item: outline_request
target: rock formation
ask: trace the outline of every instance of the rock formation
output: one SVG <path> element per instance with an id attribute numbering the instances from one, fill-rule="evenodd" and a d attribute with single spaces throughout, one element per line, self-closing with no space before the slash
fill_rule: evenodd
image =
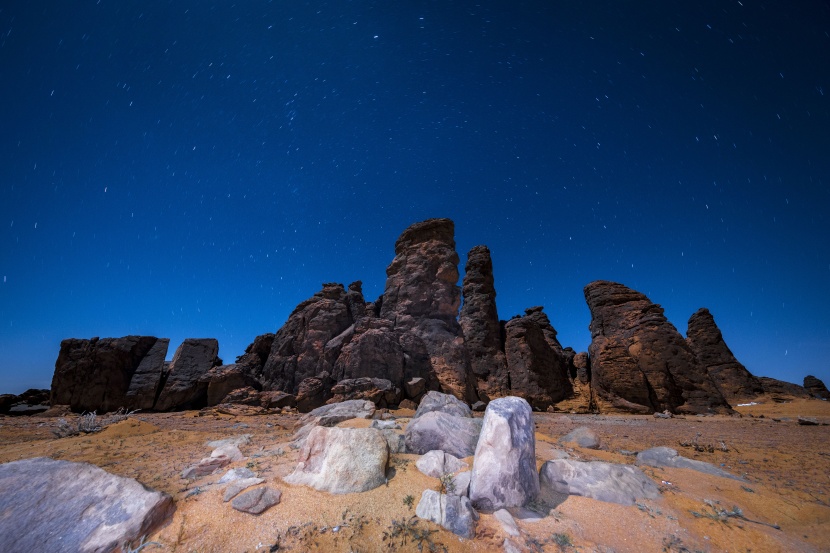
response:
<path id="1" fill-rule="evenodd" d="M 705 368 L 725 399 L 734 405 L 741 400 L 754 398 L 764 392 L 761 384 L 735 357 L 725 342 L 721 332 L 707 308 L 701 308 L 691 316 L 688 322 L 687 336 L 686 340 L 699 361 Z"/>
<path id="2" fill-rule="evenodd" d="M 206 377 L 209 370 L 221 364 L 218 354 L 219 347 L 217 339 L 186 339 L 177 350 L 164 377 L 160 394 L 154 405 L 155 410 L 164 411 L 183 408 L 201 408 L 207 404 L 207 393 L 209 381 Z"/>
<path id="3" fill-rule="evenodd" d="M 112 411 L 123 407 L 130 409 L 145 409 L 153 405 L 163 376 L 164 362 L 169 340 L 142 336 L 129 336 L 121 338 L 66 339 L 62 341 L 51 386 L 51 405 L 70 405 L 74 411 Z"/>
<path id="4" fill-rule="evenodd" d="M 758 377 L 764 393 L 773 396 L 782 396 L 785 398 L 806 398 L 810 397 L 810 393 L 803 387 L 793 383 L 783 381 L 768 377 Z"/>
<path id="5" fill-rule="evenodd" d="M 454 239 L 454 223 L 448 219 L 432 219 L 409 226 L 401 235 L 395 245 L 395 257 L 387 269 L 387 279 L 379 316 L 393 322 L 395 328 L 406 333 L 407 339 L 401 344 L 412 366 L 407 375 L 425 377 L 434 375 L 443 391 L 469 402 L 475 402 L 474 381 L 460 325 L 457 320 L 460 302 L 460 290 L 457 284 L 459 276 L 457 265 L 459 261 Z"/>
<path id="6" fill-rule="evenodd" d="M 505 324 L 505 353 L 509 378 L 509 386 L 510 394 L 527 400 L 534 409 L 543 410 L 573 394 L 572 386 L 568 378 L 568 372 L 562 354 L 562 348 L 556 337 L 556 333 L 541 307 L 533 307 L 526 310 L 525 316 L 514 318 Z"/>
<path id="7" fill-rule="evenodd" d="M 307 378 L 314 377 L 324 371 L 330 372 L 331 367 L 323 355 L 326 344 L 346 331 L 354 322 L 354 316 L 349 303 L 354 303 L 355 298 L 347 293 L 342 284 L 325 283 L 322 290 L 296 307 L 285 324 L 276 334 L 261 376 L 265 389 L 275 389 L 297 394 L 301 382 Z"/>
<path id="8" fill-rule="evenodd" d="M 466 347 L 469 355 L 472 372 L 475 378 L 479 397 L 484 401 L 509 395 L 510 387 L 501 326 L 497 312 L 492 262 L 489 249 L 485 246 L 477 246 L 469 250 L 462 290 L 464 299 L 459 321 L 463 330 Z"/>
<path id="9" fill-rule="evenodd" d="M 618 410 L 639 413 L 661 412 L 665 410 L 681 413 L 729 413 L 731 409 L 684 339 L 666 319 L 660 306 L 651 302 L 646 296 L 617 283 L 596 280 L 585 287 L 584 292 L 592 318 L 590 325 L 592 340 L 589 350 L 591 362 L 592 388 L 601 411 Z"/>
<path id="10" fill-rule="evenodd" d="M 809 375 L 804 378 L 804 388 L 814 397 L 822 399 L 830 399 L 830 392 L 826 386 L 821 380 L 814 376 Z"/>

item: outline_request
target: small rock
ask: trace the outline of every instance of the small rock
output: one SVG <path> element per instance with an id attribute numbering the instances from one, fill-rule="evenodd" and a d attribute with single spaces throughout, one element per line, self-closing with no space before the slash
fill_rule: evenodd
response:
<path id="1" fill-rule="evenodd" d="M 708 474 L 739 480 L 744 480 L 744 479 L 729 473 L 709 463 L 686 458 L 679 455 L 676 450 L 666 447 L 656 447 L 639 453 L 635 464 L 657 467 L 687 468 Z"/>
<path id="2" fill-rule="evenodd" d="M 673 418 L 673 414 L 670 411 L 666 410 L 662 413 L 656 412 L 653 414 L 654 418 L 665 419 L 669 419 Z"/>
<path id="3" fill-rule="evenodd" d="M 223 498 L 223 502 L 228 502 L 244 490 L 250 487 L 264 482 L 264 479 L 254 477 L 252 478 L 246 478 L 233 481 L 226 487 Z"/>
<path id="4" fill-rule="evenodd" d="M 525 553 L 525 549 L 513 541 L 508 538 L 506 538 L 503 543 L 503 549 L 504 553 Z"/>
<path id="5" fill-rule="evenodd" d="M 281 498 L 281 492 L 267 487 L 262 487 L 247 492 L 235 498 L 232 503 L 232 507 L 236 510 L 247 513 L 256 515 L 260 514 L 272 506 L 278 504 Z"/>
<path id="6" fill-rule="evenodd" d="M 398 407 L 401 409 L 416 410 L 417 408 L 417 404 L 413 401 L 409 399 L 405 399 L 400 402 L 400 403 Z"/>
<path id="7" fill-rule="evenodd" d="M 195 465 L 185 468 L 182 473 L 181 477 L 187 479 L 192 479 L 211 474 L 217 470 L 227 466 L 231 462 L 230 458 L 223 456 L 203 458 Z"/>
<path id="8" fill-rule="evenodd" d="M 374 428 L 382 430 L 389 429 L 396 429 L 400 430 L 402 428 L 393 420 L 373 420 L 369 428 Z"/>
<path id="9" fill-rule="evenodd" d="M 559 443 L 574 443 L 580 447 L 588 449 L 600 449 L 600 441 L 596 434 L 590 429 L 586 427 L 578 427 L 559 439 Z"/>
<path id="10" fill-rule="evenodd" d="M 223 484 L 237 480 L 245 479 L 250 478 L 255 478 L 256 476 L 254 472 L 247 468 L 235 468 L 229 470 L 222 476 L 218 482 L 218 484 Z"/>
<path id="11" fill-rule="evenodd" d="M 486 410 L 486 408 L 487 404 L 482 401 L 477 401 L 471 407 L 474 412 L 482 412 Z"/>
<path id="12" fill-rule="evenodd" d="M 426 388 L 426 382 L 424 378 L 418 377 L 414 377 L 408 381 L 404 384 L 406 393 L 409 398 L 417 398 L 421 396 L 424 392 Z"/>
<path id="13" fill-rule="evenodd" d="M 238 447 L 235 445 L 228 444 L 223 446 L 216 449 L 211 453 L 211 457 L 225 457 L 229 458 L 231 462 L 234 462 L 245 459 Z"/>
<path id="14" fill-rule="evenodd" d="M 223 447 L 229 445 L 238 446 L 251 444 L 250 443 L 251 434 L 243 434 L 232 437 L 224 439 L 207 442 L 205 446 L 215 449 Z"/>
<path id="15" fill-rule="evenodd" d="M 450 474 L 469 467 L 469 465 L 452 455 L 440 450 L 434 450 L 426 453 L 420 457 L 416 463 L 416 466 L 422 473 L 432 477 L 439 478 L 445 474 Z"/>
<path id="16" fill-rule="evenodd" d="M 514 537 L 520 535 L 519 529 L 512 515 L 506 509 L 500 509 L 494 512 L 494 517 L 500 522 L 503 529 L 507 534 Z"/>
<path id="17" fill-rule="evenodd" d="M 819 425 L 817 419 L 813 418 L 801 417 L 799 416 L 797 420 L 799 425 L 811 426 L 815 425 Z"/>
<path id="18" fill-rule="evenodd" d="M 470 539 L 475 536 L 475 522 L 478 516 L 467 497 L 445 495 L 433 490 L 425 490 L 416 508 L 416 515 L 420 518 L 429 520 L 462 537 Z"/>
<path id="19" fill-rule="evenodd" d="M 406 453 L 405 436 L 392 430 L 381 430 L 382 433 L 387 442 L 390 454 Z"/>
<path id="20" fill-rule="evenodd" d="M 452 490 L 448 491 L 450 495 L 464 496 L 469 497 L 469 487 L 472 473 L 468 471 L 457 473 L 453 478 Z"/>

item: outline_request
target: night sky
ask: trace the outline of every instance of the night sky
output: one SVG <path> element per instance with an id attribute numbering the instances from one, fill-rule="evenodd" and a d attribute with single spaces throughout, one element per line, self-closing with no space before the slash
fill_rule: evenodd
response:
<path id="1" fill-rule="evenodd" d="M 830 382 L 830 5 L 825 1 L 587 1 L 583 2 L 301 1 L 7 0 L 0 9 L 0 393 L 19 393 L 30 387 L 49 388 L 61 339 L 145 334 L 171 338 L 168 359 L 186 337 L 216 337 L 224 362 L 232 362 L 258 334 L 277 331 L 295 306 L 329 282 L 363 281 L 367 301 L 381 295 L 397 236 L 412 223 L 432 217 L 453 218 L 462 271 L 470 247 L 484 243 L 492 249 L 499 315 L 505 320 L 531 306 L 544 305 L 563 345 L 585 352 L 590 340 L 583 286 L 596 279 L 614 280 L 648 295 L 684 335 L 690 314 L 708 306 L 736 357 L 753 373 L 800 383 L 808 373 Z"/>

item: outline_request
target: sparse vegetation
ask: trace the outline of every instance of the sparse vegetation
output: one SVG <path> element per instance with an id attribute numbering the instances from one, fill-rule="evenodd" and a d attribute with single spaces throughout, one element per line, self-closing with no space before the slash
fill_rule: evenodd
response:
<path id="1" fill-rule="evenodd" d="M 414 496 L 410 494 L 409 494 L 404 497 L 403 502 L 409 509 L 413 509 L 414 500 Z"/>
<path id="2" fill-rule="evenodd" d="M 147 547 L 153 546 L 162 547 L 162 544 L 155 542 L 146 542 L 146 536 L 141 538 L 138 546 L 133 549 L 129 543 L 123 545 L 122 549 L 124 553 L 139 553 Z"/>
<path id="3" fill-rule="evenodd" d="M 438 490 L 440 493 L 450 495 L 455 493 L 456 489 L 454 479 L 454 475 L 451 473 L 446 473 L 441 475 L 439 479 L 439 485 Z"/>
<path id="4" fill-rule="evenodd" d="M 569 535 L 565 533 L 555 533 L 551 538 L 552 542 L 561 548 L 566 547 L 572 547 L 573 544 Z"/>
<path id="5" fill-rule="evenodd" d="M 712 511 L 710 512 L 704 509 L 699 511 L 690 510 L 691 514 L 697 518 L 707 518 L 728 524 L 731 518 L 736 518 L 748 522 L 767 526 L 778 530 L 782 529 L 776 524 L 771 524 L 755 520 L 749 519 L 745 517 L 741 508 L 734 505 L 731 511 L 725 509 L 719 506 L 716 502 L 709 500 L 705 500 L 704 503 Z"/>
<path id="6" fill-rule="evenodd" d="M 71 424 L 64 418 L 59 418 L 57 422 L 57 426 L 51 430 L 56 438 L 62 438 L 98 432 L 107 426 L 125 420 L 138 411 L 128 411 L 121 407 L 119 410 L 111 414 L 106 418 L 98 417 L 97 411 L 82 413 L 75 424 Z"/>
<path id="7" fill-rule="evenodd" d="M 393 519 L 389 528 L 383 532 L 382 540 L 388 545 L 389 550 L 393 551 L 410 543 L 415 544 L 419 552 L 437 553 L 442 551 L 446 553 L 447 549 L 444 545 L 434 542 L 431 536 L 438 531 L 418 527 L 419 519 L 414 516 L 408 519 L 399 521 Z"/>

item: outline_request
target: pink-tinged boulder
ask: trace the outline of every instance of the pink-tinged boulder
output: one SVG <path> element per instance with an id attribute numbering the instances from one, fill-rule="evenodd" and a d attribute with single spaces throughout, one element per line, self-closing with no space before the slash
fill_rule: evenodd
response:
<path id="1" fill-rule="evenodd" d="M 69 551 L 83 553 L 103 553 L 116 550 L 124 544 L 137 545 L 141 538 L 152 533 L 170 517 L 174 510 L 172 498 L 166 494 L 155 491 L 133 479 L 113 475 L 93 465 L 45 458 L 36 458 L 0 464 L 0 495 L 3 499 L 0 509 L 0 552 Z"/>
<path id="2" fill-rule="evenodd" d="M 457 320 L 460 302 L 458 263 L 459 257 L 455 249 L 454 224 L 450 219 L 431 219 L 412 225 L 403 232 L 395 244 L 395 257 L 387 269 L 387 279 L 379 316 L 393 322 L 395 330 L 402 332 L 401 345 L 407 357 L 406 378 L 421 377 L 429 381 L 438 380 L 441 390 L 469 402 L 477 400 L 474 391 L 475 386 L 461 328 Z"/>
<path id="3" fill-rule="evenodd" d="M 369 428 L 356 429 L 352 428 L 333 428 L 318 426 L 313 428 L 306 438 L 300 451 L 296 469 L 283 479 L 289 484 L 304 485 L 333 494 L 341 494 L 367 491 L 375 488 L 386 482 L 386 471 L 388 459 L 388 447 L 386 439 L 380 430 Z"/>
<path id="4" fill-rule="evenodd" d="M 763 393 L 763 389 L 759 380 L 752 375 L 735 357 L 725 342 L 721 332 L 709 310 L 702 307 L 689 318 L 686 340 L 699 361 L 706 369 L 708 373 L 726 400 L 733 404 L 746 400 L 754 398 Z"/>
<path id="5" fill-rule="evenodd" d="M 535 432 L 532 410 L 527 401 L 518 397 L 506 397 L 491 401 L 487 406 L 481 432 L 475 452 L 470 484 L 470 500 L 476 509 L 491 512 L 502 508 L 521 507 L 536 497 L 539 491 L 539 478 L 536 467 L 535 454 Z"/>
<path id="6" fill-rule="evenodd" d="M 642 294 L 617 283 L 596 280 L 586 286 L 584 292 L 592 318 L 590 326 L 592 340 L 589 350 L 591 362 L 592 388 L 598 407 L 603 411 L 624 411 L 636 413 L 672 412 L 696 414 L 732 412 L 728 404 L 685 340 L 663 314 L 663 309 Z"/>
<path id="7" fill-rule="evenodd" d="M 489 249 L 484 245 L 472 248 L 468 254 L 462 291 L 464 299 L 459 319 L 463 331 L 465 343 L 470 359 L 471 369 L 476 381 L 479 397 L 494 398 L 510 395 L 509 379 L 507 369 L 507 363 L 503 349 L 503 342 L 501 324 L 497 313 L 492 261 Z"/>

